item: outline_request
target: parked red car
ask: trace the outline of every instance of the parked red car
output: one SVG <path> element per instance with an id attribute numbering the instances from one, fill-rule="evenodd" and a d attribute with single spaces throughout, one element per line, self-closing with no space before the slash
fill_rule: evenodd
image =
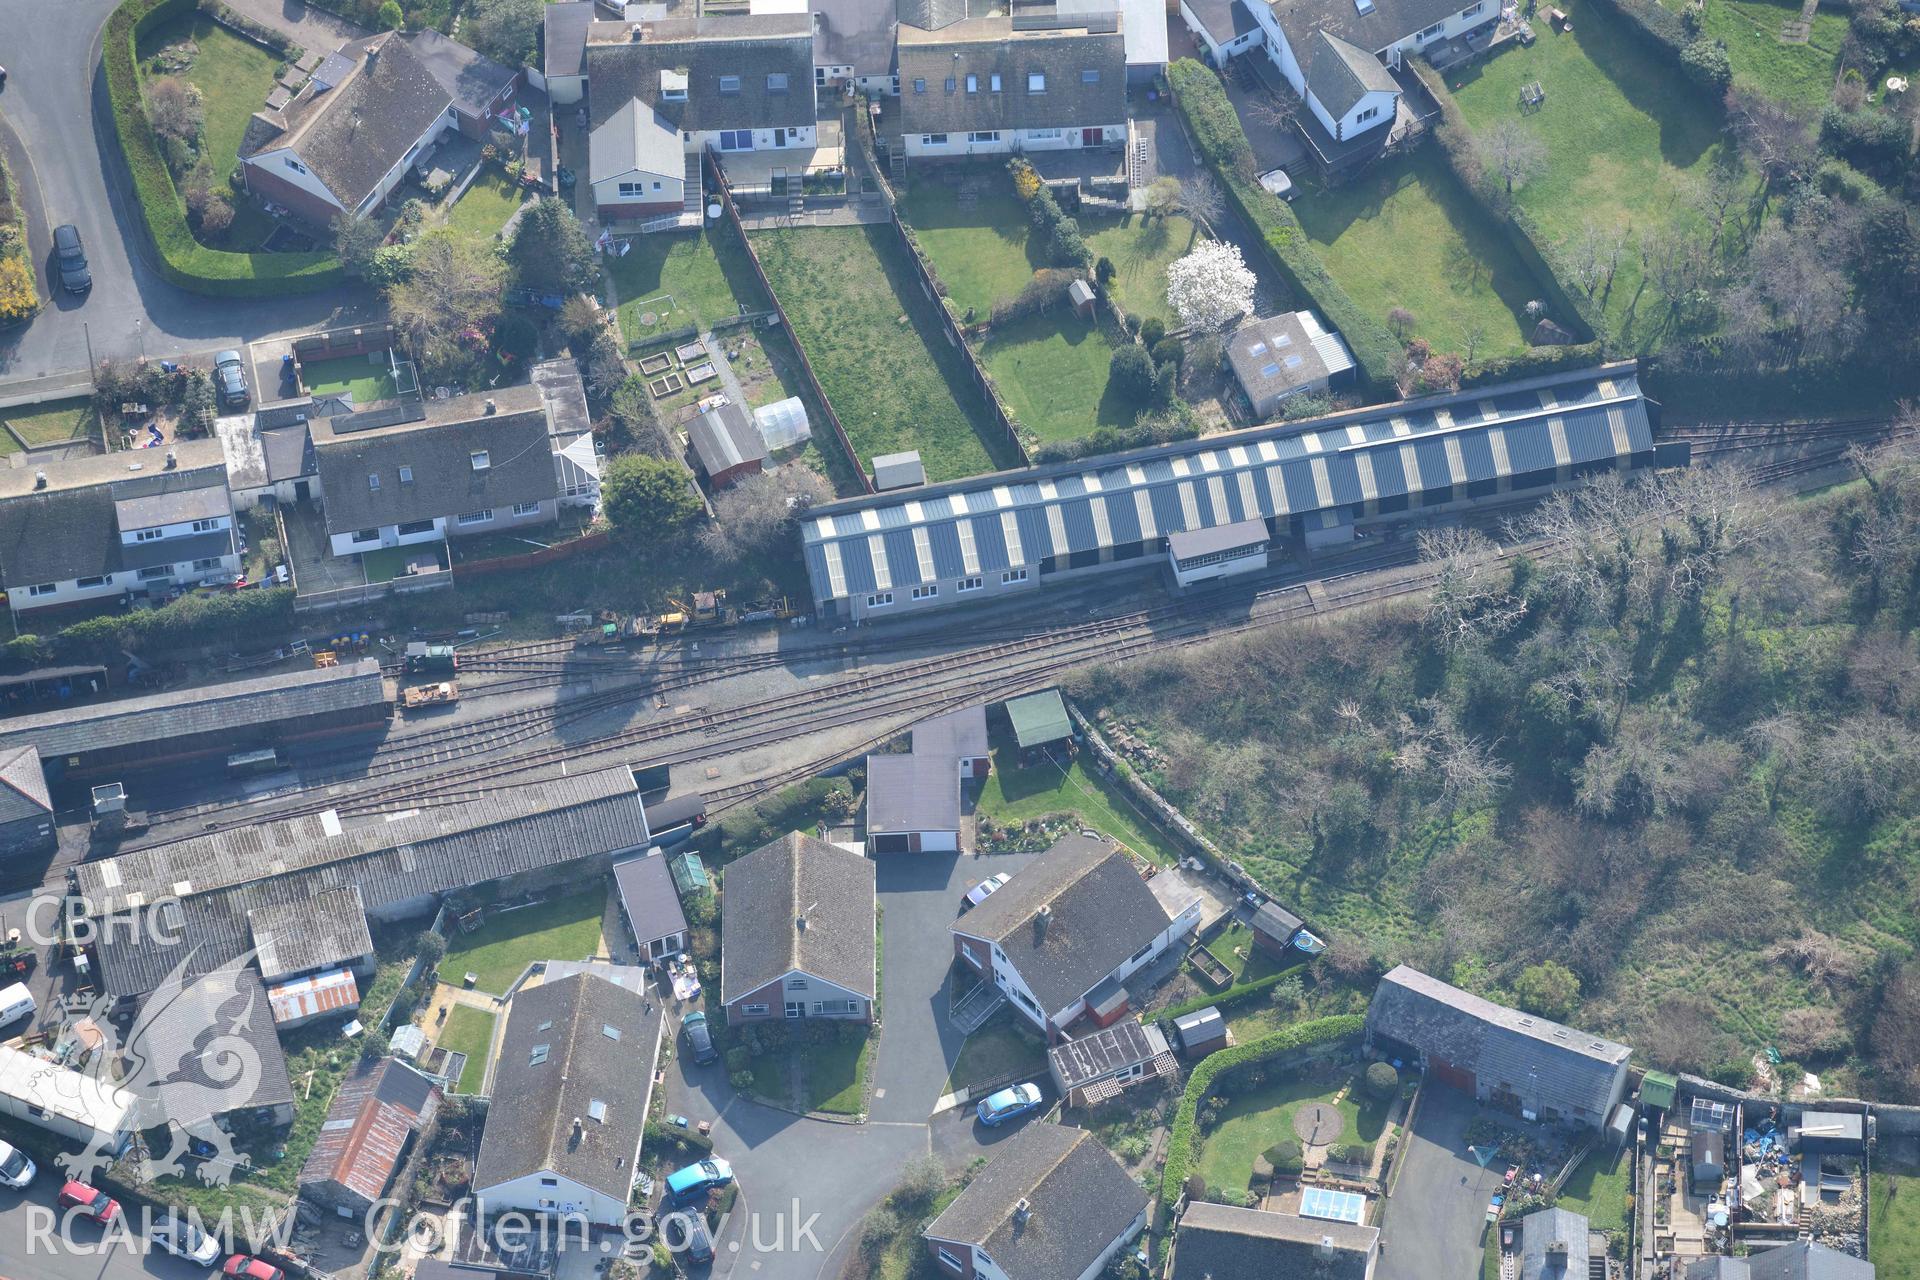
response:
<path id="1" fill-rule="evenodd" d="M 235 1255 L 227 1260 L 223 1267 L 223 1271 L 226 1276 L 239 1278 L 239 1280 L 285 1280 L 284 1271 L 260 1259 L 244 1255 Z"/>
<path id="2" fill-rule="evenodd" d="M 102 1224 L 108 1224 L 115 1220 L 121 1211 L 118 1202 L 105 1193 L 77 1180 L 69 1180 L 63 1186 L 58 1196 L 58 1203 L 63 1208 L 78 1208 L 87 1216 Z"/>

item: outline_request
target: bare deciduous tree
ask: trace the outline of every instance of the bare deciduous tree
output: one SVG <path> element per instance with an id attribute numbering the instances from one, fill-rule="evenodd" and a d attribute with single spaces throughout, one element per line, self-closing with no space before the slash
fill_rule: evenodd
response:
<path id="1" fill-rule="evenodd" d="M 814 504 L 832 498 L 832 489 L 817 473 L 801 465 L 788 465 L 744 479 L 721 491 L 713 500 L 715 520 L 700 531 L 701 548 L 716 558 L 740 563 L 758 560 L 786 546 L 800 517 Z"/>
<path id="2" fill-rule="evenodd" d="M 1517 121 L 1502 120 L 1486 131 L 1480 141 L 1482 160 L 1488 170 L 1503 182 L 1505 194 L 1510 200 L 1516 190 L 1543 172 L 1547 163 L 1547 148 L 1538 136 Z"/>
<path id="3" fill-rule="evenodd" d="M 1920 775 L 1920 738 L 1902 722 L 1878 713 L 1865 712 L 1842 719 L 1814 745 L 1808 759 L 1809 781 L 1821 806 L 1836 819 L 1845 822 L 1867 821 L 1893 810 Z"/>
<path id="4" fill-rule="evenodd" d="M 161 76 L 147 83 L 144 99 L 148 121 L 155 132 L 190 145 L 199 139 L 204 123 L 204 107 L 200 89 L 179 76 Z"/>
<path id="5" fill-rule="evenodd" d="M 1443 647 L 1449 650 L 1498 637 L 1508 631 L 1526 615 L 1526 603 L 1508 591 L 1506 570 L 1490 540 L 1477 531 L 1459 526 L 1442 526 L 1419 531 L 1420 558 L 1435 567 L 1436 577 L 1427 605 L 1426 622 Z"/>
<path id="6" fill-rule="evenodd" d="M 1195 172 L 1183 181 L 1179 204 L 1190 217 L 1211 227 L 1220 223 L 1227 211 L 1224 194 L 1219 184 L 1209 172 Z"/>
<path id="7" fill-rule="evenodd" d="M 1791 177 L 1805 169 L 1816 156 L 1811 130 L 1798 109 L 1758 92 L 1736 86 L 1726 90 L 1725 103 L 1728 122 L 1742 150 L 1763 175 L 1761 198 L 1763 203 Z"/>

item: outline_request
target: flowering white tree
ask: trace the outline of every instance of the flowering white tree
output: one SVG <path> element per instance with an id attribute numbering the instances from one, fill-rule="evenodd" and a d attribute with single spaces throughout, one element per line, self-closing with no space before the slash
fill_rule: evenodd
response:
<path id="1" fill-rule="evenodd" d="M 1256 277 L 1246 266 L 1237 246 L 1208 239 L 1168 267 L 1168 300 L 1185 325 L 1200 331 L 1219 331 L 1252 310 Z"/>

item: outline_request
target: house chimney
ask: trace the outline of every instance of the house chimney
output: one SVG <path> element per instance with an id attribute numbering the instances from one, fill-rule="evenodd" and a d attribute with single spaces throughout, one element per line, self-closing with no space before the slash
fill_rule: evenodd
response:
<path id="1" fill-rule="evenodd" d="M 491 415 L 495 413 L 497 409 L 495 400 L 491 398 L 487 398 L 484 402 L 483 409 L 484 414 Z"/>
<path id="2" fill-rule="evenodd" d="M 1051 905 L 1043 905 L 1035 912 L 1034 923 L 1034 930 L 1037 941 L 1042 941 L 1046 938 L 1052 914 Z"/>
<path id="3" fill-rule="evenodd" d="M 630 34 L 630 41 L 636 43 L 645 41 L 645 30 L 643 24 L 638 22 L 631 23 Z"/>
<path id="4" fill-rule="evenodd" d="M 577 1144 L 583 1136 L 584 1130 L 583 1121 L 577 1116 L 572 1119 L 572 1141 Z"/>
<path id="5" fill-rule="evenodd" d="M 164 468 L 168 470 L 176 469 L 177 465 L 177 457 L 173 449 L 166 450 Z"/>
<path id="6" fill-rule="evenodd" d="M 1032 1210 L 1032 1205 L 1029 1199 L 1022 1197 L 1017 1201 L 1014 1211 L 1014 1220 L 1017 1225 L 1024 1226 L 1031 1216 Z"/>
<path id="7" fill-rule="evenodd" d="M 797 931 L 801 932 L 805 932 L 807 928 L 807 917 L 803 914 L 795 917 L 795 926 Z"/>
<path id="8" fill-rule="evenodd" d="M 366 59 L 369 68 L 371 68 L 376 64 L 380 49 L 378 45 L 368 48 Z"/>
<path id="9" fill-rule="evenodd" d="M 46 488 L 48 483 L 47 476 L 44 470 L 36 470 L 35 477 L 35 489 L 42 489 Z"/>
<path id="10" fill-rule="evenodd" d="M 1321 1259 L 1330 1261 L 1335 1257 L 1336 1253 L 1332 1237 L 1323 1235 L 1320 1239 L 1316 1252 Z"/>

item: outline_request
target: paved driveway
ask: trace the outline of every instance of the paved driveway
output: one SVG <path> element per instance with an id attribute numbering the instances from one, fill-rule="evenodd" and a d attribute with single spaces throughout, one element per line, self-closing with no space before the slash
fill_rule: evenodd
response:
<path id="1" fill-rule="evenodd" d="M 1458 1091 L 1429 1081 L 1423 1088 L 1413 1130 L 1401 1154 L 1397 1180 L 1382 1223 L 1384 1253 L 1379 1263 L 1378 1280 L 1472 1280 L 1479 1275 L 1484 1254 L 1485 1210 L 1491 1196 L 1501 1184 L 1505 1166 L 1496 1161 L 1484 1169 L 1466 1150 L 1466 1130 L 1479 1109 L 1472 1098 Z"/>
<path id="2" fill-rule="evenodd" d="M 110 1237 L 93 1223 L 76 1223 L 68 1237 L 62 1235 L 53 1201 L 59 1185 L 58 1171 L 43 1168 L 26 1192 L 0 1189 L 0 1275 L 37 1280 L 205 1280 L 209 1271 L 155 1250 L 149 1257 L 131 1236 L 117 1231 Z M 136 1214 L 133 1226 L 144 1226 Z"/>

